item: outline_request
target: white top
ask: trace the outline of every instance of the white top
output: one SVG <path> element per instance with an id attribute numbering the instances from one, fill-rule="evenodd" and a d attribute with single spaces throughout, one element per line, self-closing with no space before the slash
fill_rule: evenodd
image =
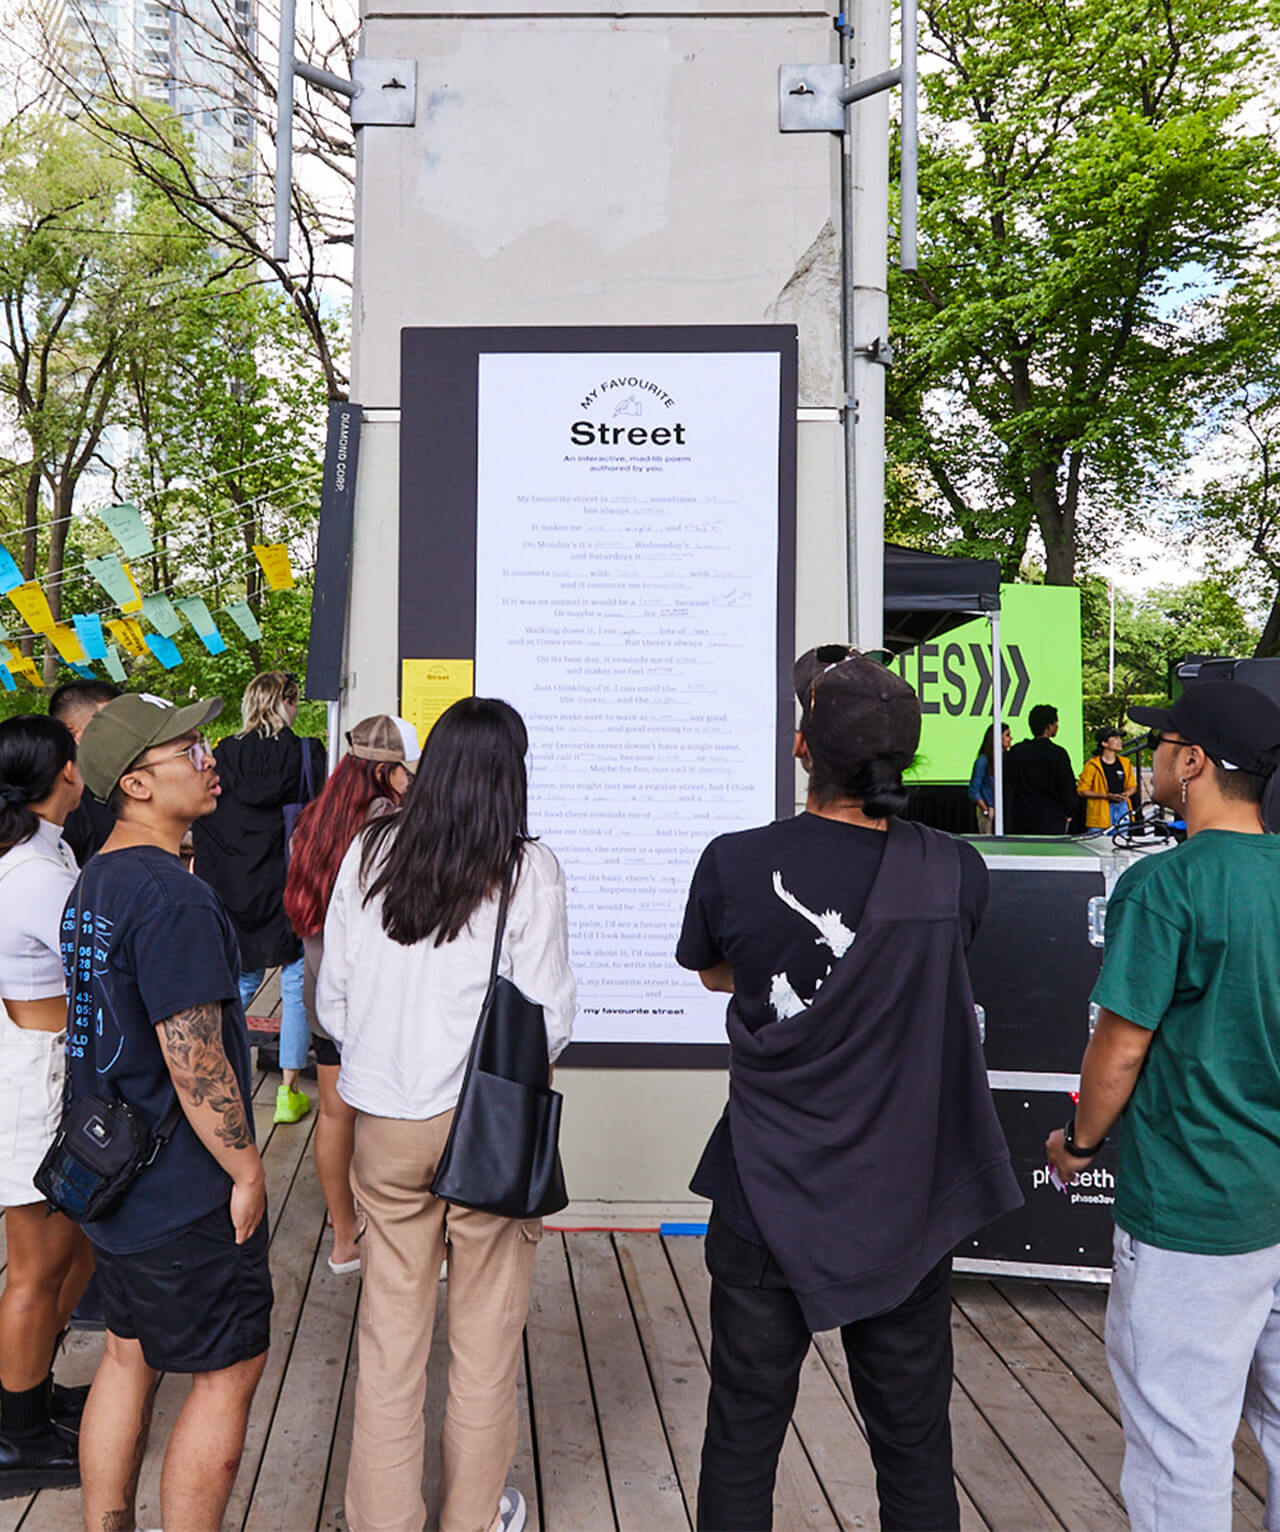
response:
<path id="1" fill-rule="evenodd" d="M 79 873 L 71 852 L 62 839 L 60 827 L 41 819 L 33 837 L 0 856 L 0 997 L 17 1001 L 41 1000 L 66 994 L 61 952 L 61 925 L 64 908 Z"/>
<path id="2" fill-rule="evenodd" d="M 395 943 L 383 930 L 381 897 L 365 905 L 359 882 L 361 838 L 357 836 L 341 864 L 324 926 L 324 952 L 315 997 L 320 1024 L 342 1048 L 338 1092 L 348 1104 L 371 1115 L 423 1121 L 451 1109 L 457 1102 L 467 1058 L 487 986 L 499 902 L 496 896 L 480 906 L 455 941 L 436 947 L 431 937 L 410 947 Z M 564 877 L 555 855 L 536 841 L 525 845 L 520 872 L 511 897 L 498 972 L 544 1009 L 549 1055 L 553 1062 L 570 1040 L 577 991 L 569 965 Z"/>

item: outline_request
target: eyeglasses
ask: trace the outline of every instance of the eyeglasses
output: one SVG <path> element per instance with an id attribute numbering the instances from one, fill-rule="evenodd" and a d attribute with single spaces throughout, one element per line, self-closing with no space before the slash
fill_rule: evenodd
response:
<path id="1" fill-rule="evenodd" d="M 1196 743 L 1191 741 L 1166 739 L 1159 729 L 1152 729 L 1147 736 L 1146 747 L 1153 752 L 1162 744 L 1168 744 L 1174 748 L 1187 747 Z"/>
<path id="2" fill-rule="evenodd" d="M 133 770 L 149 769 L 166 761 L 175 760 L 185 756 L 196 771 L 202 772 L 215 763 L 214 753 L 202 736 L 190 746 L 154 761 L 135 766 Z"/>

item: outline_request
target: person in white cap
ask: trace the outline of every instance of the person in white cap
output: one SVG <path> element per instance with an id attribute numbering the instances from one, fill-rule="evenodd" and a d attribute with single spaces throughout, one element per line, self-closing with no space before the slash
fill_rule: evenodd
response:
<path id="1" fill-rule="evenodd" d="M 295 931 L 303 941 L 305 966 L 303 995 L 317 1066 L 319 1109 L 314 1142 L 316 1166 L 333 1230 L 333 1248 L 327 1261 L 334 1275 L 353 1275 L 360 1270 L 354 1203 L 349 1182 L 356 1114 L 338 1095 L 339 1051 L 319 1021 L 314 995 L 323 951 L 323 925 L 340 865 L 352 840 L 369 821 L 398 809 L 407 791 L 421 751 L 415 729 L 405 719 L 383 714 L 361 720 L 347 734 L 348 750 L 319 796 L 302 811 L 291 840 L 284 906 Z"/>

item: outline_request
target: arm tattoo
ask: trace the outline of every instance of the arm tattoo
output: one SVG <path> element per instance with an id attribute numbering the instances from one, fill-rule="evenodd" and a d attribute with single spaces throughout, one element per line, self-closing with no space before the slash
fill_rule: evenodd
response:
<path id="1" fill-rule="evenodd" d="M 222 1044 L 222 1008 L 220 1002 L 189 1007 L 160 1023 L 171 1075 L 178 1093 L 193 1107 L 209 1106 L 219 1119 L 215 1135 L 230 1149 L 249 1148 L 253 1142 L 242 1094 Z"/>

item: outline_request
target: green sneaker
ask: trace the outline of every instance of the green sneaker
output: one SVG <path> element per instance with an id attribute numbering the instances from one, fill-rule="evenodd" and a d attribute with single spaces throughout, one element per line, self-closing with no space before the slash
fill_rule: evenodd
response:
<path id="1" fill-rule="evenodd" d="M 311 1111 L 311 1101 L 305 1093 L 292 1090 L 283 1083 L 277 1089 L 275 1110 L 273 1121 L 277 1124 L 291 1124 L 301 1120 Z"/>

